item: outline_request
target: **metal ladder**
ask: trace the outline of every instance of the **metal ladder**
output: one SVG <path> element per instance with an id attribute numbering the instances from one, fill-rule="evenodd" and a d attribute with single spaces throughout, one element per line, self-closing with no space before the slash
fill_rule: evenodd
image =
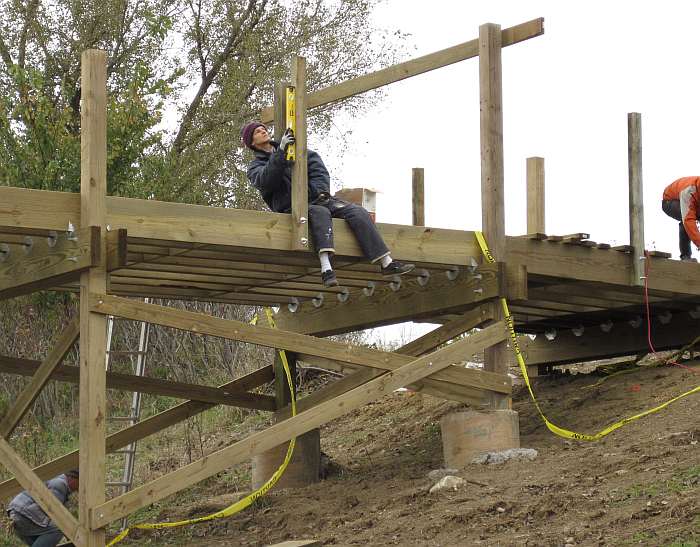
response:
<path id="1" fill-rule="evenodd" d="M 112 344 L 114 329 L 115 317 L 110 315 L 107 319 L 106 358 L 105 367 L 109 372 L 112 362 L 112 356 L 119 355 L 127 355 L 131 357 L 134 376 L 144 376 L 149 343 L 150 323 L 140 321 L 138 349 L 134 351 L 120 351 L 112 349 Z M 124 454 L 124 463 L 121 481 L 106 482 L 107 486 L 120 488 L 122 495 L 132 489 L 136 451 L 136 441 L 123 448 L 115 451 L 114 454 Z M 108 420 L 125 422 L 127 426 L 132 426 L 140 421 L 141 405 L 141 392 L 133 392 L 129 414 L 122 416 L 110 416 Z M 122 521 L 122 529 L 127 527 L 127 516 Z M 144 303 L 150 303 L 150 298 L 144 298 Z M 133 357 L 136 357 L 135 363 Z"/>

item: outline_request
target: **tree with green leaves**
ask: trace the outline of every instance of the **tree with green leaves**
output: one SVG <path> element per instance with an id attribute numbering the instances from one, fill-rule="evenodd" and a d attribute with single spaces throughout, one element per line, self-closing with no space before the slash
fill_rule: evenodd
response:
<path id="1" fill-rule="evenodd" d="M 273 82 L 289 79 L 289 62 L 296 53 L 307 57 L 310 92 L 395 62 L 402 49 L 403 34 L 375 29 L 370 15 L 379 0 L 107 0 L 98 3 L 79 0 L 0 0 L 4 19 L 0 26 L 0 184 L 41 189 L 78 191 L 80 167 L 80 55 L 84 49 L 99 48 L 108 51 L 108 189 L 111 194 L 245 208 L 260 207 L 258 193 L 249 187 L 244 176 L 245 153 L 239 141 L 239 128 L 272 101 Z M 313 110 L 309 128 L 318 134 L 329 130 L 334 116 L 345 109 L 360 113 L 378 98 L 375 92 Z"/>

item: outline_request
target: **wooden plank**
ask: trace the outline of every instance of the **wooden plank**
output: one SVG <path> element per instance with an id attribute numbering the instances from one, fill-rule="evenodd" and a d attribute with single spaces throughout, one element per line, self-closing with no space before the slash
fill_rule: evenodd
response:
<path id="1" fill-rule="evenodd" d="M 79 334 L 79 318 L 71 321 L 45 359 L 37 368 L 31 380 L 25 387 L 0 422 L 0 437 L 8 439 L 22 418 L 30 408 L 56 368 L 60 365 L 78 338 Z"/>
<path id="2" fill-rule="evenodd" d="M 665 252 L 656 250 L 650 250 L 652 251 L 647 251 L 648 255 L 652 257 L 657 258 L 668 259 L 672 257 L 672 253 Z"/>
<path id="3" fill-rule="evenodd" d="M 474 406 L 483 406 L 489 390 L 473 387 L 472 375 L 473 369 L 463 368 L 460 364 L 449 368 L 447 372 L 441 371 L 436 374 L 435 378 L 444 378 L 449 374 L 449 381 L 444 381 L 444 379 L 426 378 L 418 382 L 405 386 L 413 391 L 431 395 L 438 398 L 460 402 Z M 376 376 L 383 373 L 386 369 L 360 367 L 335 360 L 304 354 L 299 354 L 299 359 L 310 365 L 344 374 L 353 373 L 359 370 L 371 370 L 377 372 Z M 474 371 L 479 375 L 481 371 Z"/>
<path id="4" fill-rule="evenodd" d="M 474 39 L 464 43 L 436 52 L 331 86 L 309 94 L 306 107 L 310 109 L 337 101 L 411 77 L 474 57 L 479 56 L 478 40 Z M 501 35 L 501 42 L 503 47 L 508 46 L 542 35 L 544 31 L 544 18 L 539 18 L 502 30 Z M 268 123 L 272 120 L 273 112 L 271 107 L 266 107 L 261 111 L 260 118 L 263 123 Z"/>
<path id="5" fill-rule="evenodd" d="M 625 253 L 630 253 L 635 249 L 630 245 L 623 245 L 612 246 L 612 250 Z"/>
<path id="6" fill-rule="evenodd" d="M 119 229 L 107 231 L 106 237 L 107 255 L 107 270 L 110 272 L 117 269 L 127 267 L 128 255 L 127 231 L 124 227 Z"/>
<path id="7" fill-rule="evenodd" d="M 405 355 L 420 356 L 435 349 L 441 345 L 461 335 L 470 330 L 479 326 L 493 318 L 491 306 L 485 305 L 473 309 L 466 312 L 461 316 L 412 341 L 398 349 L 397 352 Z"/>
<path id="8" fill-rule="evenodd" d="M 96 264 L 99 260 L 100 246 L 99 228 L 92 227 L 78 231 L 70 240 L 66 234 L 57 235 L 55 239 L 40 237 L 30 238 L 31 246 L 25 245 L 7 253 L 0 253 L 0 299 L 9 298 L 49 288 L 78 279 L 80 273 Z"/>
<path id="9" fill-rule="evenodd" d="M 215 404 L 221 404 L 246 408 L 271 411 L 276 409 L 275 401 L 273 397 L 255 394 L 232 392 L 221 388 L 118 373 L 108 372 L 106 382 L 107 388 L 159 395 Z M 34 360 L 15 358 L 0 355 L 0 372 L 28 376 L 36 373 L 40 367 L 40 363 Z M 80 368 L 72 366 L 57 366 L 48 379 L 55 381 L 61 381 L 78 384 L 79 380 Z"/>
<path id="10" fill-rule="evenodd" d="M 143 420 L 136 424 L 123 429 L 107 437 L 105 445 L 106 452 L 110 453 L 200 413 L 216 405 L 194 401 L 189 401 L 177 405 L 156 415 Z M 230 393 L 243 393 L 272 381 L 273 377 L 272 366 L 267 366 L 218 387 Z M 39 477 L 45 480 L 78 465 L 79 451 L 76 450 L 33 469 Z M 10 479 L 0 483 L 0 499 L 5 499 L 18 493 L 21 488 L 16 479 Z"/>
<path id="11" fill-rule="evenodd" d="M 295 88 L 295 152 L 296 158 L 292 168 L 291 206 L 292 224 L 291 248 L 298 250 L 307 250 L 311 248 L 308 229 L 308 166 L 306 104 L 306 61 L 304 57 L 296 56 L 292 63 L 291 71 L 292 75 L 292 83 Z"/>
<path id="12" fill-rule="evenodd" d="M 505 231 L 503 132 L 502 95 L 501 29 L 499 25 L 489 23 L 479 26 L 479 65 L 480 111 L 481 175 L 482 210 L 482 229 L 491 252 L 497 261 L 504 261 L 506 256 Z M 507 355 L 510 350 L 505 342 L 484 350 L 484 370 L 503 374 L 507 373 Z M 492 394 L 491 408 L 508 408 L 510 403 L 508 398 L 497 394 Z M 499 301 L 492 304 L 494 321 L 500 322 L 505 318 Z"/>
<path id="13" fill-rule="evenodd" d="M 544 245 L 540 242 L 519 238 L 507 237 L 507 254 L 509 263 L 526 265 L 529 276 L 538 275 L 594 283 L 603 283 L 609 285 L 608 290 L 628 288 L 637 291 L 630 283 L 632 257 L 627 253 L 568 245 Z M 653 260 L 648 282 L 651 294 L 687 295 L 700 296 L 700 264 L 666 260 Z"/>
<path id="14" fill-rule="evenodd" d="M 505 331 L 502 325 L 493 325 L 469 337 L 423 357 L 418 358 L 355 389 L 278 423 L 245 439 L 135 489 L 126 494 L 117 497 L 93 510 L 91 524 L 93 528 L 99 528 L 144 506 L 155 502 L 196 483 L 238 463 L 272 448 L 383 396 L 398 388 L 420 380 L 450 365 L 460 355 L 471 354 L 504 339 Z"/>
<path id="15" fill-rule="evenodd" d="M 424 168 L 412 168 L 412 224 L 415 226 L 425 226 L 425 201 L 424 178 Z"/>
<path id="16" fill-rule="evenodd" d="M 486 300 L 496 298 L 501 292 L 501 266 L 482 265 L 478 270 L 481 279 L 462 271 L 454 282 L 443 275 L 431 276 L 426 285 L 421 286 L 417 279 L 402 279 L 400 290 L 394 291 L 388 283 L 376 287 L 370 297 L 363 293 L 352 293 L 347 301 L 327 300 L 317 309 L 312 302 L 302 302 L 294 314 L 282 308 L 275 318 L 280 329 L 320 336 L 325 336 L 404 321 L 414 320 L 446 313 L 461 313 Z"/>
<path id="17" fill-rule="evenodd" d="M 259 211 L 241 210 L 108 196 L 107 200 L 108 222 L 114 230 L 127 227 L 130 236 L 154 240 L 177 241 L 184 244 L 228 246 L 228 250 L 241 249 L 253 250 L 257 253 L 270 250 L 281 261 L 280 251 L 286 251 L 285 256 L 304 258 L 309 253 L 295 254 L 289 248 L 292 227 L 291 215 Z M 397 260 L 442 264 L 469 265 L 467 257 L 480 255 L 472 232 L 465 231 L 378 223 L 377 228 Z M 0 187 L 0 203 L 13 203 L 11 210 L 0 208 L 0 226 L 21 226 L 25 229 L 38 228 L 48 230 L 65 229 L 70 220 L 78 229 L 80 225 L 79 195 L 74 194 Z M 344 220 L 334 219 L 333 224 L 337 260 L 346 257 L 365 258 L 355 238 Z M 307 256 L 306 261 L 310 266 L 313 258 Z"/>
<path id="18" fill-rule="evenodd" d="M 113 296 L 93 295 L 91 299 L 91 310 L 99 313 L 113 315 L 207 335 L 246 342 L 295 352 L 327 358 L 356 365 L 394 371 L 408 362 L 411 358 L 390 352 L 386 352 L 285 331 L 279 328 L 275 329 L 262 326 L 254 326 L 244 322 L 213 317 L 207 315 L 129 300 Z M 510 393 L 510 381 L 504 375 L 468 369 L 459 369 L 452 367 L 438 373 L 432 378 L 502 393 Z"/>
<path id="19" fill-rule="evenodd" d="M 79 546 L 84 545 L 86 535 L 75 518 L 47 487 L 31 469 L 12 448 L 4 438 L 0 438 L 0 461 L 19 481 L 24 488 L 65 535 Z"/>
<path id="20" fill-rule="evenodd" d="M 91 292 L 104 293 L 107 288 L 106 255 L 106 238 L 100 237 L 100 261 L 80 276 L 80 389 L 79 440 L 80 444 L 79 519 L 82 527 L 86 530 L 85 547 L 102 547 L 105 543 L 105 529 L 90 530 L 88 524 L 90 510 L 105 501 L 105 452 L 106 380 L 105 362 L 106 338 L 106 316 L 90 311 L 88 297 Z M 84 226 L 98 226 L 102 235 L 106 232 L 107 219 L 106 210 L 107 177 L 106 108 L 107 103 L 106 82 L 106 52 L 98 50 L 88 50 L 83 52 L 81 60 L 81 80 L 82 84 L 81 107 L 81 220 Z"/>
<path id="21" fill-rule="evenodd" d="M 542 233 L 546 233 L 545 224 L 545 181 L 544 158 L 540 157 L 529 157 L 526 161 L 526 178 L 527 190 L 526 194 L 527 210 L 527 234 Z"/>
<path id="22" fill-rule="evenodd" d="M 645 248 L 644 233 L 643 177 L 642 172 L 642 146 L 641 113 L 628 113 L 628 164 L 629 186 L 629 216 L 630 244 L 633 248 L 633 255 L 631 284 L 637 286 L 644 286 L 645 277 L 644 270 L 644 252 Z"/>

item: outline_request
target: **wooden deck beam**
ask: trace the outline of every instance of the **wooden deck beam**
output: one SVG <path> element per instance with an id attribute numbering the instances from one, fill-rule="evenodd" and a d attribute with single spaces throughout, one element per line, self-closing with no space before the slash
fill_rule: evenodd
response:
<path id="1" fill-rule="evenodd" d="M 52 287 L 79 279 L 80 273 L 98 263 L 100 250 L 100 231 L 98 227 L 89 227 L 71 235 L 64 233 L 51 237 L 28 236 L 25 244 L 8 248 L 4 252 L 0 248 L 0 299 L 10 298 Z"/>
<path id="2" fill-rule="evenodd" d="M 91 525 L 93 529 L 99 528 L 144 506 L 155 502 L 211 476 L 235 464 L 272 448 L 383 396 L 398 388 L 418 381 L 448 367 L 462 355 L 474 353 L 505 339 L 505 328 L 499 324 L 487 328 L 467 338 L 460 340 L 426 356 L 411 360 L 395 370 L 372 380 L 363 385 L 297 415 L 289 418 L 230 446 L 213 453 L 193 463 L 165 475 L 97 507 L 92 512 Z"/>
<path id="3" fill-rule="evenodd" d="M 443 313 L 461 313 L 483 301 L 495 298 L 504 293 L 504 270 L 502 266 L 482 265 L 477 272 L 481 279 L 462 270 L 453 282 L 444 275 L 432 274 L 426 285 L 421 286 L 417 278 L 402 280 L 400 288 L 395 292 L 390 285 L 377 286 L 371 296 L 365 296 L 362 292 L 352 293 L 347 301 L 329 300 L 317 309 L 312 302 L 302 302 L 294 314 L 282 308 L 278 314 L 277 322 L 280 329 L 319 336 L 325 336 L 404 321 L 421 319 Z"/>

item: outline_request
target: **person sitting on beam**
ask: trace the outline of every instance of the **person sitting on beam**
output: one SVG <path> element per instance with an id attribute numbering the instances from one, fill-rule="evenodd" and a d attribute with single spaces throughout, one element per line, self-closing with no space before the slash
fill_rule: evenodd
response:
<path id="1" fill-rule="evenodd" d="M 335 253 L 332 228 L 332 218 L 340 218 L 345 220 L 354 234 L 366 258 L 372 263 L 380 263 L 382 275 L 389 277 L 406 274 L 414 269 L 414 264 L 404 263 L 392 259 L 390 252 L 367 211 L 363 207 L 341 200 L 330 195 L 330 176 L 319 154 L 308 149 L 308 206 L 309 224 L 314 250 L 318 253 L 321 265 L 321 276 L 324 287 L 338 286 L 338 282 L 331 264 L 331 257 Z M 241 129 L 241 138 L 244 145 L 256 154 L 248 168 L 247 175 L 249 180 L 260 192 L 264 200 L 273 212 L 291 213 L 291 170 L 292 162 L 286 159 L 287 147 L 295 142 L 293 132 L 288 128 L 279 143 L 275 142 L 264 124 L 255 121 L 247 124 Z"/>

